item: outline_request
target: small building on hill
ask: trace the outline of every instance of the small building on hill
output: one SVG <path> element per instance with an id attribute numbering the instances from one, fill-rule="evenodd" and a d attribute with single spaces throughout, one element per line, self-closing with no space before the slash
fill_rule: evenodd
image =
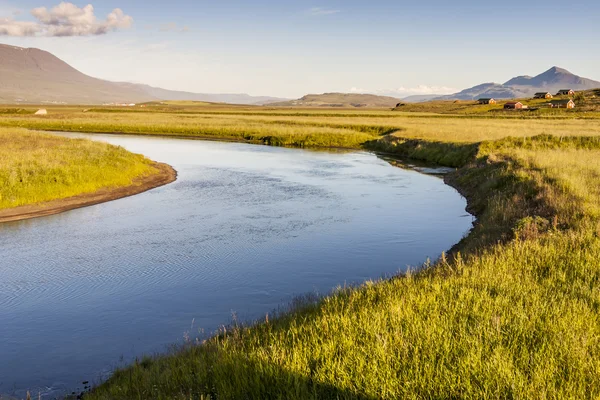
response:
<path id="1" fill-rule="evenodd" d="M 504 105 L 504 109 L 523 109 L 524 107 L 524 105 L 520 102 L 508 102 Z"/>
<path id="2" fill-rule="evenodd" d="M 491 98 L 480 98 L 478 101 L 479 104 L 495 104 L 498 102 L 495 99 Z"/>
<path id="3" fill-rule="evenodd" d="M 553 108 L 562 108 L 573 109 L 575 108 L 575 104 L 573 100 L 569 99 L 564 99 L 566 100 L 554 100 L 550 102 L 550 106 Z"/>
<path id="4" fill-rule="evenodd" d="M 534 95 L 534 99 L 552 99 L 553 97 L 551 93 L 547 92 L 539 92 Z"/>
<path id="5" fill-rule="evenodd" d="M 571 89 L 562 89 L 558 91 L 557 96 L 573 96 L 575 93 L 575 91 Z"/>
<path id="6" fill-rule="evenodd" d="M 47 115 L 48 113 L 46 109 L 40 109 L 33 115 Z"/>

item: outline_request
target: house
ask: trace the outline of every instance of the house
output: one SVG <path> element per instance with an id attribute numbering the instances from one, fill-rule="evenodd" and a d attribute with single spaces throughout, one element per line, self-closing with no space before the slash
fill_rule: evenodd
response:
<path id="1" fill-rule="evenodd" d="M 523 109 L 524 107 L 524 105 L 520 102 L 508 102 L 504 105 L 504 109 Z"/>
<path id="2" fill-rule="evenodd" d="M 573 96 L 575 93 L 575 91 L 571 89 L 562 89 L 558 91 L 557 96 Z"/>
<path id="3" fill-rule="evenodd" d="M 573 109 L 575 108 L 575 104 L 573 100 L 569 99 L 564 99 L 566 100 L 554 100 L 550 102 L 550 106 L 553 108 L 562 108 Z"/>
<path id="4" fill-rule="evenodd" d="M 554 97 L 548 92 L 539 92 L 535 94 L 533 98 L 536 99 L 551 99 Z"/>
<path id="5" fill-rule="evenodd" d="M 495 104 L 498 102 L 495 99 L 491 98 L 480 98 L 478 101 L 479 104 Z"/>

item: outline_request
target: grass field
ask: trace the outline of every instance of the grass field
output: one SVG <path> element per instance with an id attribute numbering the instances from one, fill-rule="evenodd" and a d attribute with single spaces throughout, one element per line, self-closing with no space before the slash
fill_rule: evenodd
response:
<path id="1" fill-rule="evenodd" d="M 137 134 L 152 134 L 223 139 L 296 147 L 339 147 L 360 148 L 365 142 L 378 139 L 382 136 L 392 133 L 403 138 L 460 143 L 475 143 L 485 140 L 497 140 L 508 136 L 525 137 L 547 134 L 562 136 L 600 136 L 600 116 L 574 114 L 566 110 L 557 110 L 560 114 L 549 118 L 525 117 L 521 114 L 472 116 L 373 110 L 324 110 L 270 109 L 241 107 L 206 106 L 201 103 L 195 106 L 159 104 L 146 107 L 90 109 L 59 107 L 49 108 L 49 116 L 37 116 L 12 108 L 12 113 L 0 113 L 0 126 L 23 127 L 32 129 L 95 132 L 119 132 Z"/>
<path id="2" fill-rule="evenodd" d="M 148 160 L 142 156 L 130 153 L 119 147 L 87 140 L 69 139 L 43 133 L 11 128 L 0 128 L 0 210 L 14 207 L 70 197 L 76 195 L 95 192 L 99 189 L 128 186 L 136 178 L 156 172 Z"/>
<path id="3" fill-rule="evenodd" d="M 0 125 L 46 129 L 157 134 L 224 139 L 293 146 L 332 146 L 374 149 L 457 167 L 457 171 L 446 179 L 469 199 L 469 209 L 478 216 L 478 225 L 449 255 L 412 273 L 389 280 L 367 283 L 357 288 L 342 288 L 326 298 L 299 300 L 279 315 L 269 315 L 252 325 L 234 323 L 200 344 L 193 341 L 169 355 L 143 358 L 130 367 L 116 372 L 110 380 L 84 396 L 88 399 L 376 399 L 383 398 L 430 399 L 482 398 L 507 399 L 588 399 L 600 397 L 600 207 L 600 120 L 588 115 L 565 112 L 547 117 L 503 115 L 470 116 L 366 110 L 297 110 L 172 104 L 156 104 L 132 110 L 56 108 L 45 118 L 7 112 L 0 117 Z"/>

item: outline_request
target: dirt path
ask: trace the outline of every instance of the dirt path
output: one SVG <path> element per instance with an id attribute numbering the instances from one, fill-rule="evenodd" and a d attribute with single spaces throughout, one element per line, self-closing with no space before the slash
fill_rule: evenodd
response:
<path id="1" fill-rule="evenodd" d="M 125 187 L 106 189 L 102 189 L 97 192 L 79 195 L 63 199 L 59 199 L 33 205 L 28 205 L 2 210 L 0 210 L 0 223 L 6 222 L 23 220 L 56 214 L 75 209 L 89 206 L 114 200 L 138 194 L 154 188 L 162 186 L 175 181 L 177 177 L 177 173 L 171 166 L 161 163 L 154 163 L 153 166 L 159 170 L 159 173 L 134 180 L 132 185 Z"/>

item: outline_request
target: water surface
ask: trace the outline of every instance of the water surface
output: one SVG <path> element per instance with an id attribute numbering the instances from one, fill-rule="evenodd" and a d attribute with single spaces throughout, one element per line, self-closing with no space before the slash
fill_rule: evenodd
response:
<path id="1" fill-rule="evenodd" d="M 242 320 L 258 318 L 299 294 L 312 293 L 326 294 L 339 285 L 358 283 L 403 271 L 452 247 L 471 226 L 472 219 L 465 211 L 466 201 L 438 177 L 395 167 L 367 152 L 342 153 L 318 152 L 243 144 L 114 135 L 87 135 L 96 140 L 103 140 L 172 165 L 180 173 L 177 182 L 139 195 L 49 217 L 0 225 L 0 393 L 22 395 L 28 389 L 51 397 L 82 388 L 81 382 L 103 380 L 114 367 L 141 355 L 165 350 L 169 344 L 181 342 L 185 333 L 211 332 L 230 321 L 233 312 Z"/>

